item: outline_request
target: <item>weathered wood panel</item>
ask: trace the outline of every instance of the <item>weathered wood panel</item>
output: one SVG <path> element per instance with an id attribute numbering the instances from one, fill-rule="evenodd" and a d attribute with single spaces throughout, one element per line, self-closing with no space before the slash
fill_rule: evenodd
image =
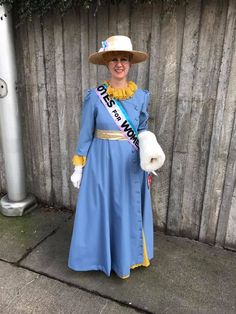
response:
<path id="1" fill-rule="evenodd" d="M 236 204 L 235 200 L 236 184 L 236 108 L 236 91 L 235 87 L 236 75 L 236 35 L 235 31 L 236 19 L 235 21 L 236 13 L 236 3 L 232 0 L 230 3 L 230 9 L 228 14 L 230 22 L 228 28 L 228 33 L 232 33 L 232 39 L 230 36 L 230 39 L 234 45 L 230 65 L 230 71 L 226 97 L 225 102 L 225 107 L 221 134 L 220 136 L 222 148 L 221 152 L 226 162 L 225 178 L 223 184 L 222 200 L 219 212 L 219 217 L 217 229 L 216 240 L 217 244 L 231 248 L 236 248 L 235 242 L 236 240 L 235 232 L 236 228 L 235 219 Z M 225 142 L 227 145 L 225 148 Z M 228 151 L 228 145 L 230 146 Z"/>
<path id="2" fill-rule="evenodd" d="M 32 117 L 34 119 L 32 124 L 33 128 L 31 138 L 34 146 L 37 146 L 38 162 L 36 165 L 35 173 L 32 179 L 34 183 L 35 188 L 39 189 L 39 193 L 45 196 L 43 200 L 52 202 L 51 192 L 52 186 L 52 177 L 47 175 L 51 173 L 51 158 L 48 114 L 47 90 L 45 72 L 44 55 L 42 31 L 39 18 L 35 18 L 32 25 L 28 24 L 28 33 L 32 38 L 29 37 L 29 47 L 30 69 L 30 74 L 28 74 L 33 76 L 28 78 L 33 85 L 29 88 L 29 92 L 33 91 L 32 95 L 34 95 L 32 102 L 27 104 Z"/>
<path id="3" fill-rule="evenodd" d="M 159 204 L 157 214 L 158 218 L 157 223 L 159 228 L 163 229 L 167 227 L 167 215 L 170 192 L 170 182 L 171 174 L 172 156 L 175 126 L 175 121 L 177 100 L 179 73 L 179 69 L 184 28 L 184 22 L 185 10 L 180 7 L 176 8 L 173 12 L 163 15 L 163 11 L 166 11 L 166 6 L 163 6 L 161 14 L 160 34 L 159 61 L 159 69 L 157 81 L 158 90 L 156 95 L 154 94 L 152 98 L 157 96 L 156 125 L 155 130 L 161 144 L 166 155 L 166 160 L 164 166 L 161 170 L 161 174 L 158 181 L 157 190 L 159 191 L 157 195 Z"/>
<path id="4" fill-rule="evenodd" d="M 215 241 L 217 226 L 222 198 L 227 162 L 230 159 L 228 155 L 231 135 L 231 131 L 233 127 L 233 119 L 236 106 L 235 102 L 231 100 L 236 97 L 235 88 L 228 86 L 228 83 L 232 84 L 235 77 L 235 37 L 236 15 L 236 2 L 230 0 L 227 18 L 226 30 L 224 36 L 224 42 L 220 73 L 218 80 L 217 94 L 215 104 L 215 108 L 213 125 L 209 155 L 206 184 L 205 189 L 200 232 L 200 239 L 213 244 Z"/>
<path id="5" fill-rule="evenodd" d="M 161 119 L 157 113 L 160 106 L 158 94 L 159 87 L 158 84 L 159 80 L 160 66 L 160 38 L 161 34 L 160 30 L 161 24 L 161 18 L 160 14 L 162 9 L 161 3 L 152 6 L 151 29 L 151 40 L 149 50 L 150 59 L 149 68 L 149 88 L 152 93 L 150 97 L 150 103 L 148 111 L 149 113 L 149 121 L 148 123 L 149 129 L 157 135 L 158 141 L 164 150 L 164 142 L 159 135 L 159 131 L 161 124 Z M 152 201 L 154 216 L 154 225 L 161 229 L 165 229 L 166 223 L 166 219 L 165 215 L 160 215 L 158 209 L 163 206 L 160 206 L 161 202 L 160 195 L 164 194 L 163 193 L 160 182 L 163 182 L 165 172 L 162 167 L 158 172 L 159 172 L 158 178 L 154 177 L 152 185 Z M 167 208 L 164 209 L 167 210 Z"/>
<path id="6" fill-rule="evenodd" d="M 63 32 L 64 42 L 64 64 L 65 78 L 66 100 L 66 109 L 65 114 L 63 118 L 67 120 L 67 124 L 70 128 L 67 128 L 67 134 L 68 156 L 70 156 L 68 159 L 68 165 L 71 165 L 71 157 L 74 155 L 76 146 L 79 129 L 79 120 L 81 108 L 82 98 L 82 93 L 81 78 L 82 74 L 81 59 L 81 27 L 79 10 L 72 10 L 70 15 L 65 15 L 63 22 L 64 28 Z M 75 207 L 74 206 L 76 198 L 76 194 L 74 190 L 70 185 L 71 197 L 71 206 Z M 68 179 L 68 184 L 70 184 L 70 175 Z M 72 165 L 70 168 L 70 172 L 72 172 Z M 62 139 L 63 142 L 66 139 Z"/>
<path id="7" fill-rule="evenodd" d="M 51 200 L 55 200 L 59 203 L 63 200 L 61 199 L 62 191 L 62 178 L 60 168 L 60 151 L 59 128 L 59 120 L 57 104 L 57 92 L 56 71 L 55 48 L 56 46 L 54 32 L 54 16 L 52 13 L 43 19 L 42 33 L 42 37 L 44 60 L 44 69 L 46 89 L 46 99 L 48 114 L 48 128 L 46 133 L 45 131 L 45 135 L 49 140 L 49 144 L 51 171 Z M 67 130 L 70 132 L 70 129 Z"/>
<path id="8" fill-rule="evenodd" d="M 175 221 L 170 231 L 173 227 L 174 233 L 176 226 L 181 234 L 198 239 L 199 233 L 206 176 L 206 172 L 208 161 L 209 148 L 212 130 L 213 116 L 215 104 L 222 51 L 227 5 L 226 1 L 202 1 L 200 31 L 197 60 L 195 68 L 192 93 L 191 110 L 189 118 L 189 124 L 187 154 L 186 158 L 182 159 L 183 164 L 180 168 L 185 166 L 184 177 L 184 186 L 182 196 L 182 200 L 181 217 L 174 217 Z"/>
<path id="9" fill-rule="evenodd" d="M 140 87 L 150 90 L 151 94 L 149 127 L 156 135 L 166 154 L 166 164 L 158 171 L 159 176 L 153 180 L 152 193 L 155 227 L 172 234 L 185 236 L 236 250 L 236 235 L 235 231 L 236 217 L 236 164 L 235 140 L 236 128 L 235 124 L 236 100 L 236 2 L 232 0 L 189 0 L 188 5 L 177 6 L 172 12 L 167 13 L 165 5 L 161 1 L 151 5 L 147 4 L 137 5 L 130 1 L 125 4 L 102 6 L 94 16 L 95 7 L 90 11 L 78 8 L 71 10 L 63 17 L 53 11 L 43 19 L 35 18 L 32 23 L 22 24 L 15 34 L 17 50 L 18 84 L 19 101 L 22 117 L 23 137 L 28 189 L 41 200 L 59 206 L 75 208 L 77 192 L 69 181 L 72 170 L 71 159 L 75 151 L 79 132 L 82 102 L 86 90 L 109 78 L 106 67 L 98 67 L 87 63 L 88 55 L 98 50 L 101 41 L 114 34 L 123 34 L 131 37 L 135 49 L 147 51 L 150 55 L 149 61 L 132 67 L 130 78 L 137 82 Z M 5 183 L 2 151 L 0 154 L 0 192 L 5 190 Z"/>
<path id="10" fill-rule="evenodd" d="M 20 110 L 23 114 L 23 140 L 25 161 L 27 174 L 27 182 L 29 187 L 31 188 L 34 186 L 34 182 L 32 181 L 33 177 L 33 169 L 35 168 L 34 163 L 33 152 L 33 148 L 31 149 L 33 142 L 31 134 L 32 134 L 31 123 L 31 114 L 28 108 L 28 104 L 30 104 L 29 93 L 28 91 L 30 83 L 30 72 L 27 65 L 29 62 L 28 32 L 28 25 L 23 25 L 18 33 L 16 44 L 19 44 L 19 47 L 21 47 L 19 57 L 17 60 L 18 64 L 18 86 L 19 104 Z M 22 48 L 21 41 L 24 37 L 25 44 Z"/>
<path id="11" fill-rule="evenodd" d="M 97 42 L 96 51 L 98 51 L 101 46 L 101 42 L 109 36 L 109 19 L 108 8 L 107 8 L 104 6 L 102 6 L 99 10 L 97 14 L 97 29 L 96 27 L 97 35 Z M 103 82 L 106 77 L 107 79 L 108 74 L 108 70 L 107 70 L 106 66 L 102 66 L 98 67 L 94 65 L 97 69 L 97 79 L 99 82 Z"/>
<path id="12" fill-rule="evenodd" d="M 222 213 L 220 217 L 219 224 L 217 231 L 217 234 L 216 243 L 222 246 L 236 250 L 236 190 L 236 111 L 235 109 L 234 118 L 234 126 L 231 139 L 229 154 L 226 174 L 227 174 L 224 187 L 224 195 L 222 204 L 221 209 Z M 225 231 L 226 236 L 223 235 L 222 231 Z M 228 223 L 226 222 L 228 217 Z M 222 241 L 224 238 L 224 242 Z"/>
<path id="13" fill-rule="evenodd" d="M 186 9 L 184 33 L 182 50 L 181 65 L 179 83 L 178 97 L 176 117 L 175 135 L 173 149 L 173 157 L 171 178 L 170 185 L 170 191 L 168 215 L 168 230 L 170 233 L 179 234 L 182 230 L 181 226 L 183 219 L 183 198 L 185 187 L 185 180 L 188 155 L 188 149 L 191 124 L 191 110 L 193 93 L 195 69 L 197 60 L 200 28 L 201 10 L 201 1 L 191 0 Z M 190 180 L 193 179 L 191 176 Z"/>
<path id="14" fill-rule="evenodd" d="M 90 11 L 89 14 L 89 23 L 88 27 L 89 29 L 88 36 L 89 42 L 88 40 L 89 48 L 89 55 L 97 51 L 97 44 L 96 40 L 93 39 L 96 38 L 97 22 L 96 18 L 94 16 L 93 11 Z M 97 67 L 92 64 L 89 64 L 89 87 L 96 87 L 97 79 Z M 86 64 L 88 62 L 88 58 L 87 60 Z"/>
<path id="15" fill-rule="evenodd" d="M 69 155 L 68 157 L 69 132 L 68 132 L 70 124 L 66 118 L 67 117 L 66 113 L 68 109 L 67 100 L 67 96 L 65 80 L 64 51 L 64 26 L 60 14 L 55 12 L 54 17 L 54 23 L 53 27 L 55 47 L 55 66 L 56 88 L 56 98 L 58 118 L 58 122 L 59 142 L 57 143 L 59 147 L 59 156 L 55 159 L 60 161 L 59 174 L 59 176 L 61 172 L 61 195 L 57 198 L 59 202 L 63 204 L 68 207 L 71 205 L 71 198 L 69 186 L 69 179 L 71 168 L 72 167 L 68 167 Z M 49 134 L 44 134 L 49 137 Z M 57 164 L 58 167 L 58 161 Z"/>

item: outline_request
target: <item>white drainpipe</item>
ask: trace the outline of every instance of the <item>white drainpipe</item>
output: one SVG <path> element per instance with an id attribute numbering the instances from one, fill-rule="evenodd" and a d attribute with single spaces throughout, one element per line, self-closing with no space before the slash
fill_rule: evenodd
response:
<path id="1" fill-rule="evenodd" d="M 11 15 L 6 9 L 6 8 L 3 4 L 0 8 L 0 132 L 5 164 L 5 169 L 7 188 L 7 195 L 6 195 L 0 199 L 0 212 L 7 216 L 21 216 L 26 213 L 37 207 L 37 203 L 35 197 L 32 195 L 28 195 L 26 191 L 24 164 L 22 146 L 22 140 L 18 102 L 16 91 L 16 84 L 17 80 L 15 56 L 15 49 L 14 45 Z"/>

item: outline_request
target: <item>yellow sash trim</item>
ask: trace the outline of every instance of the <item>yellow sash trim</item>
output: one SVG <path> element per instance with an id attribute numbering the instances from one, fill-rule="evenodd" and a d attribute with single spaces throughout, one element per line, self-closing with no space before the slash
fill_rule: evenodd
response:
<path id="1" fill-rule="evenodd" d="M 86 157 L 84 156 L 74 155 L 72 159 L 72 163 L 74 166 L 78 166 L 80 165 L 84 166 L 86 163 Z"/>
<path id="2" fill-rule="evenodd" d="M 128 81 L 128 83 L 127 87 L 121 88 L 114 88 L 111 86 L 110 85 L 109 81 L 107 81 L 105 82 L 109 85 L 107 88 L 107 94 L 113 98 L 120 100 L 122 100 L 127 99 L 132 97 L 137 89 L 137 85 L 132 81 Z"/>

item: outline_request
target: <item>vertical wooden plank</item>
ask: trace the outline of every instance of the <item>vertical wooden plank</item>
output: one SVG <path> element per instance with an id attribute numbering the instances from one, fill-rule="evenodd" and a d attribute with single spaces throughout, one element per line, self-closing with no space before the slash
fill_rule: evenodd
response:
<path id="1" fill-rule="evenodd" d="M 62 184 L 60 158 L 60 152 L 59 129 L 58 120 L 57 99 L 57 95 L 56 93 L 57 89 L 55 73 L 55 46 L 54 29 L 53 25 L 54 21 L 52 11 L 48 15 L 43 18 L 43 48 L 45 67 L 46 98 L 47 103 L 48 117 L 49 132 L 50 146 L 51 170 L 52 186 L 52 201 L 56 204 L 61 205 L 62 201 Z"/>
<path id="2" fill-rule="evenodd" d="M 159 105 L 157 102 L 158 92 L 159 89 L 158 84 L 160 68 L 160 38 L 161 16 L 162 6 L 160 1 L 158 4 L 152 4 L 151 30 L 151 34 L 150 47 L 148 52 L 149 54 L 149 75 L 148 79 L 149 83 L 149 88 L 151 95 L 151 102 L 149 106 L 149 128 L 153 131 L 155 131 L 155 127 L 157 124 L 157 119 L 156 112 Z"/>
<path id="3" fill-rule="evenodd" d="M 30 108 L 31 100 L 31 96 L 30 85 L 28 84 L 31 80 L 31 74 L 29 65 L 30 63 L 29 58 L 30 54 L 29 49 L 28 25 L 29 24 L 25 23 L 20 26 L 20 34 L 19 43 L 20 49 L 15 51 L 21 51 L 22 57 L 20 61 L 22 65 L 22 72 L 25 74 L 21 76 L 21 84 L 19 87 L 20 94 L 22 95 L 22 99 L 20 96 L 20 108 L 22 109 L 23 117 L 23 125 L 22 123 L 23 136 L 24 158 L 26 169 L 27 177 L 26 175 L 27 181 L 26 179 L 27 184 L 30 189 L 35 195 L 39 197 L 38 193 L 35 193 L 34 186 L 35 188 L 34 179 L 37 175 L 37 171 L 35 163 L 34 154 L 34 144 L 32 136 L 34 132 L 31 122 L 31 106 Z"/>
<path id="4" fill-rule="evenodd" d="M 163 143 L 162 139 L 159 135 L 158 129 L 159 127 L 157 114 L 157 110 L 159 106 L 158 98 L 158 94 L 159 89 L 158 84 L 159 80 L 158 78 L 160 71 L 160 34 L 161 14 L 162 6 L 160 2 L 152 5 L 151 30 L 151 38 L 149 52 L 149 78 L 148 76 L 149 84 L 149 90 L 151 95 L 150 102 L 148 110 L 149 114 L 149 120 L 148 124 L 149 130 L 155 133 L 157 137 L 159 143 L 163 148 Z M 152 183 L 152 187 L 151 191 L 152 197 L 152 204 L 154 216 L 154 225 L 157 226 L 161 230 L 165 230 L 166 213 L 163 218 L 158 216 L 161 193 L 162 195 L 163 178 L 162 180 L 163 173 L 162 168 L 158 171 L 159 175 L 158 178 L 154 177 Z"/>
<path id="5" fill-rule="evenodd" d="M 226 239 L 224 247 L 236 251 L 236 227 L 235 229 L 236 221 L 236 186 L 234 189 L 234 193 L 232 199 L 230 211 L 229 221 L 227 230 Z"/>
<path id="6" fill-rule="evenodd" d="M 30 155 L 27 151 L 28 141 L 28 136 L 26 130 L 26 120 L 28 119 L 27 115 L 25 111 L 26 103 L 25 105 L 26 93 L 25 82 L 24 65 L 23 58 L 24 58 L 22 45 L 23 41 L 22 36 L 22 32 L 23 26 L 21 27 L 16 27 L 13 21 L 14 40 L 15 46 L 16 59 L 17 77 L 17 95 L 18 99 L 19 109 L 21 120 L 22 139 L 24 159 L 26 175 L 26 183 L 27 189 L 29 189 L 28 180 L 29 173 L 28 172 L 28 162 Z M 3 169 L 4 168 L 0 168 L 2 171 Z"/>
<path id="7" fill-rule="evenodd" d="M 201 1 L 191 0 L 186 8 L 183 42 L 180 70 L 178 98 L 177 105 L 173 152 L 173 157 L 171 173 L 170 190 L 168 213 L 168 233 L 180 234 L 181 230 L 183 198 L 184 184 L 188 147 L 188 140 L 191 121 L 190 116 L 191 112 L 192 94 L 196 60 L 197 61 L 199 29 L 201 10 Z"/>
<path id="8" fill-rule="evenodd" d="M 39 17 L 35 17 L 33 21 L 34 36 L 33 36 L 35 52 L 34 56 L 33 56 L 36 69 L 37 97 L 35 105 L 36 107 L 35 112 L 37 113 L 36 117 L 39 121 L 40 126 L 38 132 L 40 132 L 40 155 L 33 158 L 39 158 L 40 170 L 41 168 L 40 174 L 42 187 L 42 191 L 40 197 L 43 201 L 48 201 L 51 197 L 52 184 L 51 171 L 50 148 L 50 140 L 48 120 L 48 113 L 46 101 L 46 97 L 45 74 L 44 62 L 43 47 L 43 43 L 41 22 Z"/>
<path id="9" fill-rule="evenodd" d="M 230 71 L 230 75 L 227 92 L 226 105 L 227 103 L 231 106 L 234 106 L 234 112 L 225 110 L 224 116 L 226 117 L 222 129 L 222 135 L 221 133 L 222 142 L 224 142 L 224 137 L 229 138 L 231 135 L 231 142 L 229 151 L 226 151 L 225 154 L 227 154 L 227 167 L 225 177 L 223 193 L 217 229 L 216 241 L 217 245 L 228 247 L 232 248 L 233 245 L 236 249 L 236 246 L 233 241 L 235 241 L 236 237 L 234 239 L 233 232 L 233 228 L 235 229 L 234 221 L 233 216 L 235 212 L 235 197 L 233 200 L 232 198 L 235 191 L 235 165 L 236 159 L 234 150 L 236 146 L 235 142 L 236 122 L 235 120 L 236 118 L 235 114 L 236 110 L 236 92 L 235 88 L 236 70 L 236 33 L 234 33 L 234 44 L 231 67 Z M 234 114 L 234 127 L 232 133 L 232 135 L 228 126 L 228 122 Z M 227 241 L 225 238 L 228 232 Z M 231 14 L 235 13 L 231 10 Z M 235 28 L 234 31 L 236 32 Z"/>
<path id="10" fill-rule="evenodd" d="M 133 48 L 134 50 L 138 50 L 148 52 L 150 47 L 151 28 L 152 6 L 149 4 L 135 4 L 131 6 L 130 31 L 130 36 L 132 40 Z M 148 74 L 149 64 L 150 60 L 148 60 L 139 64 L 132 66 L 131 71 L 132 69 L 130 76 L 133 81 L 136 82 L 139 87 L 144 89 L 148 89 L 148 80 L 149 72 Z"/>
<path id="11" fill-rule="evenodd" d="M 231 135 L 231 141 L 229 151 L 228 150 L 224 153 L 227 155 L 227 165 L 224 183 L 223 193 L 217 229 L 216 242 L 218 245 L 232 248 L 233 244 L 233 232 L 230 228 L 235 228 L 235 225 L 233 225 L 233 216 L 235 212 L 235 199 L 232 199 L 235 187 L 235 161 L 236 163 L 235 150 L 236 145 L 235 143 L 236 121 L 235 122 L 236 108 L 236 92 L 235 88 L 236 68 L 236 31 L 234 27 L 234 37 L 233 41 L 234 45 L 233 49 L 232 62 L 230 66 L 230 74 L 228 86 L 227 90 L 227 94 L 226 103 L 231 110 L 225 110 L 224 117 L 224 123 L 222 127 L 221 142 L 225 143 L 224 142 L 225 138 L 228 139 Z M 229 122 L 234 115 L 234 126 L 232 129 L 232 135 L 230 129 L 231 125 Z M 225 240 L 226 234 L 230 234 L 230 239 Z M 234 114 L 232 111 L 233 108 Z"/>
<path id="12" fill-rule="evenodd" d="M 80 18 L 81 24 L 80 22 L 81 28 L 81 45 L 80 43 L 81 49 L 81 77 L 82 99 L 84 99 L 85 93 L 86 91 L 89 87 L 89 68 L 88 64 L 89 50 L 89 35 L 88 37 L 89 29 L 89 14 L 87 9 L 81 8 L 80 11 Z"/>
<path id="13" fill-rule="evenodd" d="M 49 138 L 46 125 L 48 120 L 46 108 L 45 85 L 43 58 L 42 45 L 41 28 L 39 20 L 37 17 L 30 23 L 25 23 L 17 30 L 18 36 L 15 37 L 17 49 L 18 87 L 18 93 L 19 103 L 22 119 L 24 157 L 26 168 L 27 187 L 30 192 L 34 193 L 37 197 L 43 201 L 49 201 L 50 197 L 51 180 L 50 171 L 50 162 L 48 144 Z"/>
<path id="14" fill-rule="evenodd" d="M 97 48 L 96 52 L 97 51 L 101 48 L 101 42 L 105 40 L 109 37 L 108 29 L 109 25 L 109 20 L 108 16 L 109 16 L 108 6 L 104 5 L 101 5 L 98 11 L 97 16 Z M 97 78 L 98 80 L 97 84 L 101 83 L 105 80 L 109 78 L 108 70 L 107 70 L 106 66 L 97 66 L 97 70 L 98 70 L 97 74 Z"/>
<path id="15" fill-rule="evenodd" d="M 80 110 L 82 99 L 81 72 L 81 23 L 80 18 L 79 9 L 75 9 L 77 10 L 72 10 L 67 14 L 63 17 L 64 35 L 64 40 L 63 44 L 64 54 L 64 61 L 65 75 L 64 80 L 66 95 L 66 124 L 71 127 L 67 128 L 68 150 L 69 161 L 75 153 L 77 141 L 79 130 Z M 71 207 L 74 208 L 76 203 L 77 191 L 70 182 L 70 178 L 68 178 L 70 190 L 70 197 Z M 68 162 L 69 171 L 72 173 L 72 163 Z"/>
<path id="16" fill-rule="evenodd" d="M 34 27 L 37 19 L 36 17 L 33 22 L 28 24 L 29 55 L 28 66 L 29 64 L 29 80 L 27 83 L 30 89 L 30 103 L 28 103 L 29 107 L 30 121 L 32 133 L 30 135 L 32 138 L 32 144 L 33 156 L 35 168 L 34 176 L 33 180 L 34 184 L 34 192 L 41 199 L 47 199 L 46 194 L 45 196 L 46 191 L 44 183 L 44 162 L 42 138 L 42 133 L 40 112 L 40 108 L 38 90 L 37 67 L 37 63 L 36 61 L 37 57 L 37 53 L 36 49 L 35 44 L 36 39 L 39 34 L 35 33 Z"/>
<path id="17" fill-rule="evenodd" d="M 61 205 L 68 207 L 70 206 L 70 199 L 69 178 L 71 174 L 70 172 L 71 156 L 68 156 L 68 144 L 70 140 L 68 134 L 70 127 L 67 121 L 67 111 L 69 110 L 66 95 L 64 58 L 63 33 L 63 26 L 61 16 L 58 11 L 54 11 L 53 17 L 54 21 L 53 25 L 55 54 L 55 67 L 56 93 L 56 101 L 58 116 L 59 147 L 58 166 L 60 170 L 62 181 L 62 186 Z"/>
<path id="18" fill-rule="evenodd" d="M 118 15 L 119 6 L 110 3 L 108 7 L 108 37 L 116 35 L 121 35 L 123 34 L 119 34 L 118 31 L 117 15 Z"/>
<path id="19" fill-rule="evenodd" d="M 220 214 L 218 227 L 216 240 L 217 244 L 223 245 L 224 247 L 236 250 L 236 227 L 235 229 L 236 223 L 236 111 L 235 109 L 234 118 L 234 125 L 231 140 L 227 167 L 223 198 L 221 206 L 221 210 Z"/>
<path id="20" fill-rule="evenodd" d="M 182 39 L 183 35 L 184 13 L 182 6 L 175 7 L 172 12 L 167 13 L 163 15 L 163 11 L 166 11 L 166 6 L 164 5 L 160 13 L 162 17 L 160 21 L 160 31 L 158 56 L 157 56 L 159 64 L 156 85 L 157 83 L 157 94 L 153 101 L 156 108 L 155 131 L 161 144 L 166 156 L 166 160 L 164 165 L 160 171 L 160 179 L 157 178 L 157 203 L 158 208 L 157 215 L 158 218 L 157 223 L 158 228 L 162 230 L 166 228 L 168 203 L 169 199 L 169 189 L 171 172 L 172 156 L 175 123 L 176 105 L 177 94 L 178 88 L 179 68 L 181 49 Z"/>
<path id="21" fill-rule="evenodd" d="M 120 3 L 119 5 L 111 4 L 109 6 L 109 15 L 108 20 L 109 28 L 109 36 L 120 35 L 129 36 L 130 28 L 130 1 L 125 1 L 127 2 Z"/>
<path id="22" fill-rule="evenodd" d="M 89 51 L 89 55 L 98 51 L 97 48 L 97 18 L 94 16 L 93 11 L 94 10 L 90 10 L 89 13 L 89 28 L 88 33 Z M 97 79 L 97 66 L 89 63 L 89 88 L 96 87 L 97 85 L 98 80 Z"/>
<path id="23" fill-rule="evenodd" d="M 118 7 L 116 12 L 115 13 L 117 17 L 116 25 L 117 29 L 117 34 L 120 35 L 129 36 L 130 30 L 130 5 L 131 7 L 130 1 L 126 1 L 125 3 L 121 3 Z M 111 20 L 111 15 L 110 18 Z"/>
<path id="24" fill-rule="evenodd" d="M 215 111 L 213 125 L 210 150 L 207 173 L 206 188 L 205 188 L 200 235 L 200 240 L 210 243 L 214 243 L 216 234 L 222 198 L 226 170 L 231 133 L 233 122 L 234 113 L 236 109 L 236 103 L 230 100 L 234 98 L 236 101 L 236 95 L 235 88 L 230 88 L 230 84 L 235 84 L 235 76 L 236 70 L 231 60 L 235 59 L 236 55 L 233 56 L 233 51 L 236 47 L 235 42 L 236 10 L 236 5 L 235 1 L 230 1 L 228 9 L 226 31 L 224 37 L 224 42 L 223 53 L 218 86 Z M 226 96 L 230 91 L 230 99 Z M 224 216 L 228 216 L 224 210 Z"/>

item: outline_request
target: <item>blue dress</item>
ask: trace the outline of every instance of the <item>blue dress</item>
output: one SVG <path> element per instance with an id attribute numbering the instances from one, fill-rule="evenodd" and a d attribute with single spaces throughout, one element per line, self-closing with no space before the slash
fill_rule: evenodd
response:
<path id="1" fill-rule="evenodd" d="M 120 277 L 129 276 L 131 265 L 143 264 L 145 248 L 149 261 L 153 256 L 153 221 L 150 191 L 147 180 L 148 174 L 140 168 L 139 154 L 127 140 L 105 140 L 94 137 L 95 129 L 108 130 L 120 130 L 96 94 L 95 89 L 91 89 L 86 94 L 83 106 L 80 132 L 76 154 L 87 157 L 84 168 L 78 196 L 68 262 L 68 267 L 76 271 L 101 270 L 109 277 L 112 269 Z M 148 114 L 149 92 L 137 88 L 132 98 L 120 101 L 138 131 L 146 130 L 148 125 Z"/>

